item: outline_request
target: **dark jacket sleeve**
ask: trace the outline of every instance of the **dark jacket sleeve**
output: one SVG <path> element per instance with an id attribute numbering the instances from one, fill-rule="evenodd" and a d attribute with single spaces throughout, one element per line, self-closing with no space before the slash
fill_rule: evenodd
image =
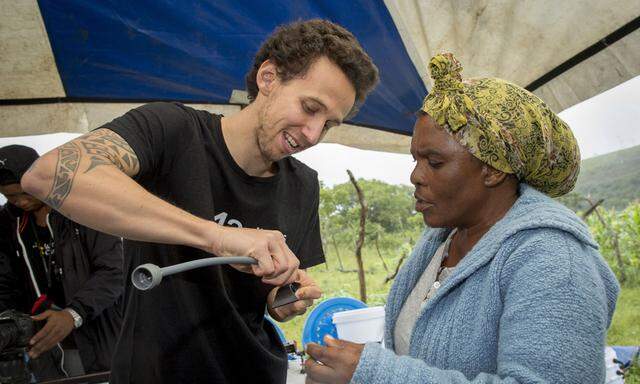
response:
<path id="1" fill-rule="evenodd" d="M 9 309 L 16 309 L 21 295 L 19 286 L 19 282 L 17 278 L 18 272 L 14 270 L 13 264 L 10 257 L 16 257 L 15 249 L 12 245 L 12 227 L 2 208 L 0 211 L 0 312 Z"/>
<path id="2" fill-rule="evenodd" d="M 121 238 L 105 234 L 77 224 L 76 225 L 79 230 L 79 236 L 90 262 L 90 276 L 68 301 L 68 306 L 75 310 L 86 320 L 94 319 L 100 315 L 102 311 L 116 304 L 124 292 L 123 267 L 123 251 Z"/>
<path id="3" fill-rule="evenodd" d="M 11 262 L 10 257 L 13 256 L 9 249 L 5 247 L 5 238 L 0 241 L 0 312 L 9 309 L 16 309 L 21 295 L 19 288 L 19 284 L 16 278 L 17 273 L 14 269 Z M 3 233 L 2 236 L 6 236 Z"/>

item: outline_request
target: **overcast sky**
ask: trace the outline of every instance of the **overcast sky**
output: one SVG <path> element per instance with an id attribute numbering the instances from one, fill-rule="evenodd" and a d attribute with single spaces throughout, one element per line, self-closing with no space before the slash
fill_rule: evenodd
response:
<path id="1" fill-rule="evenodd" d="M 599 155 L 640 144 L 640 75 L 612 89 L 583 102 L 560 113 L 561 117 L 572 127 L 580 146 L 583 158 Z M 360 150 L 336 144 L 320 144 L 295 156 L 318 171 L 320 180 L 329 186 L 349 181 L 345 169 L 350 169 L 357 178 L 376 179 L 395 184 L 409 184 L 409 176 L 413 166 L 412 160 L 409 155 Z M 74 134 L 61 133 L 39 136 L 0 138 L 0 146 L 18 143 L 34 147 L 41 154 L 77 136 Z"/>

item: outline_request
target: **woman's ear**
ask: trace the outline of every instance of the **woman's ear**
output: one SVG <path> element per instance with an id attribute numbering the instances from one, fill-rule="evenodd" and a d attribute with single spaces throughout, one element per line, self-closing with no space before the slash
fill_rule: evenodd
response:
<path id="1" fill-rule="evenodd" d="M 494 168 L 487 164 L 483 164 L 482 172 L 484 179 L 484 185 L 487 187 L 492 188 L 497 186 L 503 183 L 507 176 L 507 174 Z"/>
<path id="2" fill-rule="evenodd" d="M 278 79 L 277 68 L 275 64 L 269 60 L 265 60 L 261 65 L 257 72 L 257 76 L 256 81 L 259 91 L 259 92 L 267 96 L 271 93 Z"/>

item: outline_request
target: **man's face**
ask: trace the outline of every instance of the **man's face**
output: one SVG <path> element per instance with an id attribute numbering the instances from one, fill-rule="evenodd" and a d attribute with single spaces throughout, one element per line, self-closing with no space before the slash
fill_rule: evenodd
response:
<path id="1" fill-rule="evenodd" d="M 355 101 L 355 89 L 341 69 L 325 57 L 321 57 L 312 64 L 304 76 L 283 82 L 275 76 L 260 116 L 260 127 L 257 133 L 258 144 L 263 157 L 268 161 L 275 161 L 308 148 L 318 143 L 328 128 L 340 124 L 352 109 Z"/>
<path id="2" fill-rule="evenodd" d="M 9 203 L 10 203 L 25 211 L 30 212 L 40 209 L 43 205 L 41 201 L 26 193 L 22 189 L 20 184 L 12 184 L 4 185 L 0 186 L 0 192 L 5 196 Z"/>

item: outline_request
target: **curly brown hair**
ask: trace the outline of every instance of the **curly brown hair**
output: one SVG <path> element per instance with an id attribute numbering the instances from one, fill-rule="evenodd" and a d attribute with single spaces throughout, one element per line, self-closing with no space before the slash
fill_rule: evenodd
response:
<path id="1" fill-rule="evenodd" d="M 352 33 L 340 26 L 327 20 L 317 19 L 299 21 L 278 27 L 262 45 L 256 54 L 252 68 L 246 77 L 246 82 L 249 100 L 254 101 L 258 93 L 258 88 L 256 80 L 257 72 L 264 61 L 271 60 L 277 67 L 278 75 L 282 81 L 287 81 L 305 74 L 309 68 L 318 58 L 325 56 L 341 69 L 355 88 L 356 94 L 356 106 L 363 103 L 367 95 L 371 91 L 378 81 L 378 70 Z"/>

